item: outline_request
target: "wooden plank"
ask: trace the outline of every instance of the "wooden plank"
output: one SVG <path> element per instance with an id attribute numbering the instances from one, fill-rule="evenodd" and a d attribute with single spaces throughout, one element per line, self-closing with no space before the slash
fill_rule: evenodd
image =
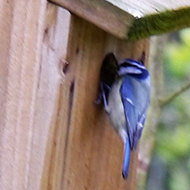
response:
<path id="1" fill-rule="evenodd" d="M 64 149 L 66 141 L 67 129 L 66 127 L 69 115 L 69 106 L 68 102 L 70 83 L 71 81 L 64 74 L 67 63 L 65 62 L 67 54 L 68 37 L 69 33 L 70 16 L 69 12 L 57 6 L 48 3 L 45 16 L 45 21 L 42 45 L 42 56 L 41 69 L 38 94 L 37 99 L 37 103 L 35 120 L 36 126 L 36 131 L 39 135 L 34 139 L 34 143 L 41 141 L 41 134 L 44 134 L 44 140 L 46 140 L 44 145 L 39 147 L 34 151 L 32 159 L 32 165 L 38 165 L 38 160 L 35 159 L 35 155 L 37 154 L 37 151 L 43 150 L 44 155 L 43 160 L 43 166 L 41 176 L 37 176 L 38 178 L 40 177 L 40 185 L 39 189 L 57 190 L 61 189 L 64 167 L 65 150 Z M 62 85 L 64 90 L 64 93 L 62 93 Z M 31 185 L 33 181 L 31 178 Z"/>
<path id="2" fill-rule="evenodd" d="M 28 186 L 30 162 L 32 147 L 32 140 L 34 136 L 32 125 L 33 125 L 33 118 L 35 114 L 34 109 L 36 97 L 37 77 L 39 71 L 40 51 L 40 42 L 42 35 L 41 30 L 42 27 L 43 13 L 45 11 L 46 1 L 40 1 L 33 3 L 22 0 L 13 4 L 6 1 L 2 1 L 0 9 L 1 13 L 1 41 L 0 52 L 4 54 L 1 58 L 1 73 L 2 71 L 1 79 L 3 80 L 1 84 L 1 93 L 0 97 L 3 102 L 1 105 L 1 120 L 0 125 L 1 130 L 0 137 L 1 141 L 0 146 L 1 152 L 0 189 L 24 189 Z M 39 165 L 34 166 L 37 176 L 40 169 Z M 38 189 L 35 182 L 33 185 Z"/>
<path id="3" fill-rule="evenodd" d="M 167 0 L 163 1 L 157 0 L 142 0 L 138 1 L 128 0 L 99 0 L 95 1 L 87 0 L 50 0 L 53 2 L 68 9 L 71 12 L 85 19 L 101 28 L 106 31 L 118 37 L 123 39 L 134 40 L 144 38 L 149 36 L 154 35 L 160 34 L 177 30 L 190 26 L 190 4 L 189 0 L 175 1 Z"/>
<path id="4" fill-rule="evenodd" d="M 5 190 L 19 189 L 20 190 L 40 190 L 43 177 L 43 172 L 46 167 L 45 163 L 47 155 L 51 147 L 47 146 L 49 141 L 53 142 L 50 134 L 55 128 L 55 124 L 57 120 L 57 112 L 59 103 L 58 99 L 59 95 L 59 88 L 63 78 L 62 68 L 66 54 L 67 44 L 67 38 L 69 26 L 67 25 L 69 22 L 68 17 L 69 13 L 61 8 L 62 13 L 57 14 L 57 8 L 53 5 L 48 5 L 46 0 L 32 1 L 19 0 L 14 2 L 2 1 L 0 5 L 0 25 L 1 29 L 0 42 L 0 56 L 1 54 L 0 71 L 0 101 L 1 105 L 0 114 L 0 148 L 1 152 L 0 161 L 0 189 Z M 55 165 L 59 165 L 58 160 Z M 64 129 L 62 134 L 64 137 Z"/>
<path id="5" fill-rule="evenodd" d="M 63 177 L 65 169 L 65 153 L 67 149 L 68 128 L 67 127 L 69 123 L 71 111 L 70 108 L 70 100 L 71 86 L 74 72 L 69 68 L 69 75 L 67 72 L 67 62 L 65 61 L 67 56 L 67 50 L 69 30 L 70 20 L 70 13 L 67 11 L 59 7 L 49 3 L 47 10 L 45 31 L 47 31 L 45 36 L 44 45 L 44 69 L 48 71 L 49 74 L 48 79 L 49 82 L 54 83 L 49 90 L 51 91 L 54 85 L 57 91 L 49 92 L 51 103 L 55 104 L 54 108 L 52 108 L 53 114 L 50 118 L 50 129 L 48 135 L 48 141 L 46 145 L 46 153 L 45 157 L 40 189 L 45 190 L 45 189 L 52 190 L 62 190 L 63 182 Z M 40 108 L 42 113 L 44 110 L 44 106 Z M 51 98 L 53 92 L 54 98 Z M 48 102 L 44 102 L 45 104 Z"/>
<path id="6" fill-rule="evenodd" d="M 80 190 L 86 189 L 95 190 L 106 190 L 115 189 L 122 190 L 126 189 L 133 190 L 136 188 L 136 174 L 137 154 L 133 152 L 130 169 L 130 174 L 128 180 L 123 180 L 121 173 L 122 169 L 123 151 L 123 144 L 119 137 L 111 127 L 107 116 L 104 111 L 103 107 L 95 105 L 93 102 L 97 98 L 100 68 L 104 57 L 107 52 L 114 52 L 119 59 L 126 57 L 139 58 L 144 50 L 146 54 L 149 46 L 148 40 L 139 41 L 135 43 L 130 43 L 120 40 L 105 32 L 95 26 L 80 18 L 73 16 L 71 22 L 70 36 L 67 60 L 69 63 L 68 71 L 65 78 L 71 80 L 70 87 L 70 98 L 66 101 L 61 101 L 60 110 L 64 109 L 70 101 L 71 110 L 69 120 L 63 127 L 68 129 L 68 136 L 66 146 L 64 149 L 66 150 L 62 189 L 73 190 L 77 189 Z M 64 88 L 65 82 L 67 85 L 67 80 L 64 81 L 62 94 L 59 99 L 63 99 L 67 89 Z M 54 157 L 52 157 L 50 162 L 54 162 Z M 51 171 L 47 175 L 52 176 Z M 50 185 L 55 182 L 50 181 Z"/>
<path id="7" fill-rule="evenodd" d="M 113 6 L 112 4 L 107 1 L 103 0 L 98 0 L 94 1 L 88 0 L 50 0 L 50 1 L 59 5 L 62 6 L 67 9 L 71 12 L 77 15 L 94 24 L 106 31 L 112 34 L 121 38 L 126 38 L 126 36 L 128 32 L 131 25 L 133 24 L 134 18 L 132 15 L 117 7 L 118 6 Z"/>

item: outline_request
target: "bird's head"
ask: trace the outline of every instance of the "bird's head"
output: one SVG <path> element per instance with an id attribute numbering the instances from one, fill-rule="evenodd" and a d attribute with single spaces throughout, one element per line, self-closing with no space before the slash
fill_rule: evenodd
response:
<path id="1" fill-rule="evenodd" d="M 149 75 L 149 73 L 145 66 L 140 62 L 136 60 L 132 59 L 124 59 L 119 62 L 119 68 L 118 73 L 117 71 L 119 77 L 123 76 L 127 74 L 137 78 L 142 79 L 142 80 L 147 78 Z"/>

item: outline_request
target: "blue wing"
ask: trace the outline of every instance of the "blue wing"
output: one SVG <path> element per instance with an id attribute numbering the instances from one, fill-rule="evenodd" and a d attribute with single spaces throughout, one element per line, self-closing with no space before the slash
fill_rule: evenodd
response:
<path id="1" fill-rule="evenodd" d="M 138 142 L 140 138 L 144 125 L 146 117 L 146 113 L 148 108 L 150 96 L 149 98 L 149 84 L 144 81 L 145 80 L 140 80 L 131 76 L 127 75 L 125 75 L 120 91 L 123 104 L 125 112 L 125 116 L 127 121 L 126 131 L 127 129 L 128 138 L 126 139 L 125 146 L 124 155 L 123 168 L 122 172 L 124 179 L 127 178 L 129 169 L 130 157 L 130 153 L 133 148 L 136 148 Z"/>
<path id="2" fill-rule="evenodd" d="M 142 132 L 144 125 L 146 117 L 146 113 L 148 108 L 149 102 L 149 88 L 144 80 L 140 80 L 134 77 L 127 75 L 125 75 L 120 91 L 124 108 L 127 122 L 127 124 L 126 128 L 129 140 L 130 146 L 131 149 L 136 148 L 138 142 Z"/>

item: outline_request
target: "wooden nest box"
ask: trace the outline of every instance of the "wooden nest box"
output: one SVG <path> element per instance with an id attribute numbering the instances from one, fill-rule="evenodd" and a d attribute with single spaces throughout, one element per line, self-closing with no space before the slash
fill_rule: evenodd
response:
<path id="1" fill-rule="evenodd" d="M 96 0 L 54 0 L 50 2 L 46 0 L 30 1 L 21 0 L 12 2 L 3 0 L 0 9 L 1 20 L 0 24 L 1 32 L 0 52 L 1 56 L 0 83 L 0 148 L 1 152 L 0 161 L 0 190 L 7 190 L 89 190 L 136 190 L 136 168 L 138 167 L 137 152 L 132 153 L 129 178 L 124 181 L 121 174 L 123 154 L 123 146 L 120 139 L 111 127 L 103 108 L 94 104 L 98 94 L 99 74 L 103 59 L 108 52 L 113 52 L 118 59 L 125 58 L 132 58 L 139 59 L 144 51 L 147 65 L 149 50 L 149 36 L 163 33 L 189 26 L 189 5 L 183 0 L 182 9 L 177 0 L 171 5 L 165 0 L 163 5 L 157 0 L 153 1 Z M 175 23 L 168 22 L 175 16 Z"/>

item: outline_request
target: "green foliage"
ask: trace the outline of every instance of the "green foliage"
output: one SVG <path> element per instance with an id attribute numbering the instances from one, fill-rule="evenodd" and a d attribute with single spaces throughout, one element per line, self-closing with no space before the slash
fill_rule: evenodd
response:
<path id="1" fill-rule="evenodd" d="M 164 49 L 165 55 L 165 62 L 168 64 L 170 72 L 176 77 L 180 78 L 189 74 L 190 66 L 190 29 L 184 29 L 186 30 L 182 30 L 179 34 L 181 41 L 181 43 L 176 42 L 178 41 L 173 41 L 170 43 L 168 43 Z"/>
<path id="2" fill-rule="evenodd" d="M 183 171 L 185 170 L 181 167 L 174 167 L 174 168 L 171 172 L 171 178 L 170 183 L 169 185 L 172 190 L 188 190 L 190 186 L 189 181 L 189 179 L 186 171 Z"/>
<path id="3" fill-rule="evenodd" d="M 186 93 L 185 95 L 181 95 L 172 102 L 170 106 L 169 104 L 163 111 L 164 115 L 168 115 L 168 118 L 162 116 L 162 125 L 164 126 L 165 130 L 158 130 L 158 141 L 157 145 L 159 153 L 168 161 L 173 161 L 179 159 L 188 155 L 190 151 L 190 124 L 189 126 L 190 118 L 189 106 L 190 108 L 189 94 Z M 172 81 L 170 78 L 170 83 L 174 83 L 173 84 L 177 90 L 180 84 L 184 83 L 184 80 L 182 80 L 186 75 L 190 76 L 190 29 L 186 29 L 179 32 L 180 40 L 173 41 L 167 44 L 164 50 L 165 50 L 164 61 L 167 61 L 163 64 L 166 64 L 168 69 L 166 73 L 169 77 L 172 77 Z M 167 88 L 172 84 L 164 83 L 167 85 L 169 85 L 165 87 Z M 170 118 L 170 121 L 167 119 Z M 172 114 L 169 113 L 176 113 Z"/>
<path id="4" fill-rule="evenodd" d="M 187 156 L 190 151 L 190 139 L 189 135 L 190 133 L 190 129 L 189 125 L 184 125 L 186 126 L 176 126 L 178 127 L 173 126 L 173 130 L 167 130 L 167 129 L 161 132 L 160 131 L 157 138 L 162 140 L 157 142 L 159 143 L 157 144 L 158 148 L 157 149 L 160 155 L 161 155 L 169 162 L 175 162 L 176 159 L 179 159 Z"/>
<path id="5" fill-rule="evenodd" d="M 155 155 L 159 155 L 159 159 L 162 160 L 163 165 L 166 165 L 167 171 L 167 175 L 163 173 L 165 181 L 163 181 L 165 188 L 159 190 L 185 190 L 190 189 L 190 97 L 190 92 L 189 90 L 182 94 L 181 94 L 176 98 L 168 105 L 166 105 L 162 111 L 162 114 L 156 137 L 156 144 Z M 165 89 L 167 89 L 167 94 L 171 90 L 178 89 L 182 85 L 190 80 L 190 29 L 186 29 L 179 32 L 164 48 L 163 46 L 164 52 L 163 63 L 164 65 Z M 150 179 L 155 180 L 155 184 L 158 179 Z M 158 168 L 162 168 L 161 166 Z"/>

